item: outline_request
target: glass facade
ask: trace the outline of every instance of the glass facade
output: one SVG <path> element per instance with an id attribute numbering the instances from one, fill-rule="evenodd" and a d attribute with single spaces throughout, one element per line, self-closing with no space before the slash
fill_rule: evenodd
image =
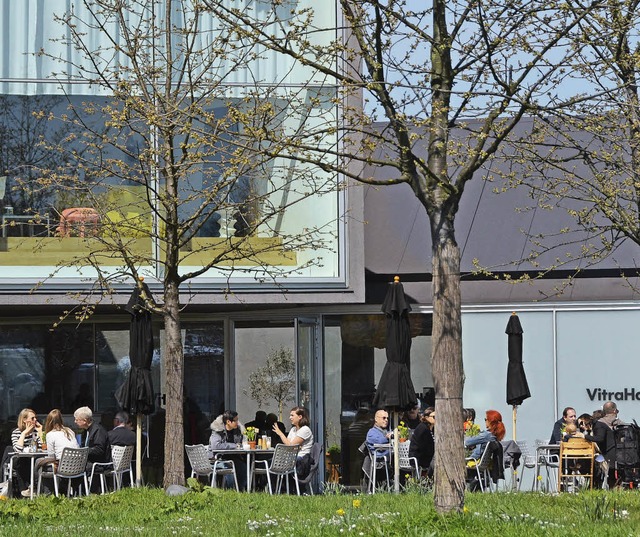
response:
<path id="1" fill-rule="evenodd" d="M 123 13 L 110 12 L 101 4 L 27 0 L 20 2 L 2 1 L 0 12 L 0 161 L 0 201 L 0 279 L 12 279 L 18 266 L 23 279 L 95 277 L 97 267 L 105 274 L 120 274 L 126 265 L 122 254 L 112 254 L 123 246 L 140 271 L 162 278 L 167 251 L 167 164 L 179 175 L 177 221 L 180 228 L 180 266 L 211 285 L 227 283 L 232 266 L 234 279 L 269 286 L 272 275 L 286 275 L 289 281 L 316 279 L 339 283 L 345 280 L 345 256 L 341 254 L 343 193 L 338 192 L 338 176 L 315 168 L 299 155 L 288 158 L 271 140 L 250 138 L 249 133 L 261 122 L 281 138 L 304 131 L 306 136 L 322 133 L 313 144 L 329 149 L 337 143 L 337 88 L 286 56 L 260 49 L 238 37 L 237 44 L 222 52 L 229 29 L 211 13 L 193 9 L 189 2 L 175 2 L 171 23 L 164 19 L 166 0 L 128 3 Z M 318 27 L 326 30 L 314 32 L 313 39 L 327 42 L 336 37 L 335 8 L 314 15 Z M 171 54 L 188 56 L 191 67 L 179 62 L 163 70 L 163 32 L 174 26 Z M 144 109 L 154 102 L 178 122 L 168 131 Z M 125 51 L 133 27 L 140 42 L 135 61 Z M 173 96 L 161 104 L 163 77 L 171 77 Z M 275 10 L 282 18 L 281 32 L 292 22 L 286 10 Z M 69 13 L 77 34 L 61 21 Z M 255 6 L 274 16 L 270 2 Z M 74 42 L 81 37 L 91 61 Z M 184 86 L 184 79 L 191 77 L 197 86 Z M 213 266 L 204 273 L 197 272 L 213 261 Z M 95 14 L 104 24 L 92 25 Z M 235 251 L 229 256 L 229 244 L 235 244 Z"/>

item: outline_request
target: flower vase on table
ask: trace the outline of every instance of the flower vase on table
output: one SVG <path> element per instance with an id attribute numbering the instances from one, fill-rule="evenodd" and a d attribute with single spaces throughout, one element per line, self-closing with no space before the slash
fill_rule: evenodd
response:
<path id="1" fill-rule="evenodd" d="M 256 448 L 258 429 L 254 427 L 247 427 L 246 430 L 246 434 L 250 449 L 256 449 Z"/>
<path id="2" fill-rule="evenodd" d="M 402 420 L 400 422 L 397 429 L 398 431 L 398 441 L 401 442 L 405 442 L 408 440 L 409 436 L 409 429 Z"/>

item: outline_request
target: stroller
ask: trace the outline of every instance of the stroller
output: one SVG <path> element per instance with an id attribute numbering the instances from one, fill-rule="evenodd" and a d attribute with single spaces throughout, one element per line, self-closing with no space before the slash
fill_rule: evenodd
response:
<path id="1" fill-rule="evenodd" d="M 616 482 L 623 488 L 631 489 L 640 488 L 640 428 L 635 421 L 631 424 L 620 425 L 614 428 L 614 434 L 616 445 L 616 455 L 615 462 Z"/>

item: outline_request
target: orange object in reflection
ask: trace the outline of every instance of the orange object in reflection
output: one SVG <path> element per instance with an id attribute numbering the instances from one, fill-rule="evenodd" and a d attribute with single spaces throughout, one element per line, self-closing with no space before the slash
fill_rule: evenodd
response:
<path id="1" fill-rule="evenodd" d="M 84 237 L 87 235 L 96 235 L 99 221 L 99 214 L 95 209 L 91 208 L 70 208 L 64 209 L 61 213 L 59 226 L 57 228 L 58 235 L 62 237 L 70 237 L 75 236 Z"/>

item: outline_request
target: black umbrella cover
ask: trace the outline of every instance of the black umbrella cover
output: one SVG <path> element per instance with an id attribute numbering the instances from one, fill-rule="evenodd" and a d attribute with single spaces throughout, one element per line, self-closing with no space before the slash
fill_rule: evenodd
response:
<path id="1" fill-rule="evenodd" d="M 510 405 L 520 405 L 523 401 L 531 396 L 524 370 L 522 359 L 523 351 L 523 331 L 518 315 L 512 314 L 509 319 L 505 333 L 508 334 L 508 356 L 509 360 L 507 374 L 506 402 Z"/>
<path id="2" fill-rule="evenodd" d="M 387 319 L 386 342 L 386 349 L 387 361 L 379 381 L 373 403 L 376 408 L 389 408 L 404 409 L 416 403 L 416 395 L 409 371 L 411 340 L 411 333 L 409 319 L 409 313 L 411 309 L 407 301 L 402 284 L 398 282 L 390 284 L 382 307 Z"/>
<path id="3" fill-rule="evenodd" d="M 116 392 L 115 397 L 121 407 L 132 414 L 152 414 L 155 409 L 155 401 L 150 372 L 153 354 L 153 337 L 151 313 L 146 309 L 142 293 L 150 298 L 151 294 L 146 284 L 141 283 L 142 289 L 137 286 L 134 290 L 125 309 L 132 316 L 130 326 L 130 346 L 129 355 L 131 368 L 125 381 Z"/>

